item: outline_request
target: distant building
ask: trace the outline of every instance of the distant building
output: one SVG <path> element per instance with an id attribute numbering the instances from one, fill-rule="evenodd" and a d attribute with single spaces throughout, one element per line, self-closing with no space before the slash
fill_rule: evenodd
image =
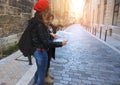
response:
<path id="1" fill-rule="evenodd" d="M 53 22 L 56 24 L 61 24 L 65 26 L 67 26 L 71 24 L 78 23 L 81 17 L 82 17 L 82 12 L 81 14 L 82 7 L 81 5 L 81 9 L 80 8 L 78 9 L 77 7 L 80 7 L 79 3 L 81 4 L 80 1 L 78 0 L 53 0 L 49 0 L 51 5 L 50 4 L 51 8 L 51 11 L 55 17 L 55 18 Z M 78 11 L 79 9 L 80 9 L 80 11 Z M 76 2 L 78 1 L 79 1 L 80 2 Z M 76 10 L 77 8 L 77 11 L 74 10 Z"/>
<path id="2" fill-rule="evenodd" d="M 115 38 L 120 40 L 120 0 L 85 0 L 85 4 L 83 13 L 82 24 L 84 25 L 88 28 L 95 26 L 97 24 L 98 26 L 102 26 L 103 25 L 108 27 L 109 28 L 110 28 L 108 35 L 115 37 Z"/>
<path id="3" fill-rule="evenodd" d="M 85 0 L 84 14 L 83 17 L 84 23 L 88 24 L 89 25 L 98 24 L 111 25 L 120 26 L 120 0 Z"/>

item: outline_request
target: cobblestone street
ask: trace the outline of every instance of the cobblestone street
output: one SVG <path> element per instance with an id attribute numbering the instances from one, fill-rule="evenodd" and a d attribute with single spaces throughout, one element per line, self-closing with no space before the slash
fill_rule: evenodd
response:
<path id="1" fill-rule="evenodd" d="M 69 40 L 68 43 L 65 47 L 59 48 L 57 48 L 56 53 L 56 60 L 52 60 L 51 65 L 51 70 L 50 68 L 51 73 L 55 76 L 55 81 L 54 85 L 120 85 L 120 53 L 119 53 L 114 50 L 97 39 L 92 36 L 84 30 L 82 28 L 80 25 L 74 25 L 65 30 L 67 31 L 65 32 L 69 32 L 72 34 L 69 36 Z"/>
<path id="2" fill-rule="evenodd" d="M 41 79 L 43 80 L 42 84 L 49 85 L 120 85 L 120 0 L 0 0 L 0 85 L 37 85 Z M 46 69 L 41 66 L 46 67 L 45 62 L 41 62 L 47 60 L 47 56 L 44 60 L 46 53 L 41 54 L 37 53 L 33 56 L 34 52 L 32 52 L 33 47 L 36 50 L 47 51 L 51 57 L 54 57 L 53 51 L 55 54 L 55 59 L 51 59 L 49 71 L 50 73 L 44 81 L 44 76 L 40 78 L 36 78 L 35 75 L 36 70 L 40 67 L 37 68 L 35 56 L 36 58 L 39 56 L 43 58 L 37 61 L 41 61 L 40 69 L 42 71 Z M 54 76 L 53 80 L 49 79 L 51 73 Z M 59 43 L 52 43 L 52 41 L 47 38 L 47 36 L 53 40 L 53 42 L 57 42 Z M 54 48 L 57 44 L 57 46 L 54 51 L 49 48 Z M 30 62 L 30 57 L 26 57 L 31 55 L 32 62 Z M 65 46 L 58 47 L 63 44 Z M 25 53 L 20 49 L 24 49 Z M 53 84 L 46 84 L 48 82 Z M 56 35 L 52 34 L 56 32 Z M 34 83 L 34 79 L 38 79 L 35 81 Z M 50 33 L 50 37 L 49 35 L 48 31 Z"/>
<path id="3" fill-rule="evenodd" d="M 69 36 L 65 36 L 68 40 L 68 41 L 67 45 L 62 47 L 63 48 L 57 48 L 56 51 L 56 59 L 51 61 L 51 66 L 50 71 L 54 76 L 54 84 L 52 85 L 120 85 L 120 52 L 118 51 L 117 51 L 110 46 L 104 43 L 98 39 L 87 32 L 79 25 L 72 25 L 65 30 L 65 32 L 69 33 Z M 28 64 L 28 62 L 23 62 L 27 60 L 25 57 L 23 57 L 19 50 L 18 52 L 14 53 L 6 58 L 1 60 L 0 63 L 0 85 L 15 85 L 25 74 L 29 69 L 33 69 Z M 16 62 L 16 57 L 19 60 L 17 61 Z M 34 57 L 33 59 L 33 64 L 34 62 Z M 33 74 L 29 74 L 29 76 Z"/>

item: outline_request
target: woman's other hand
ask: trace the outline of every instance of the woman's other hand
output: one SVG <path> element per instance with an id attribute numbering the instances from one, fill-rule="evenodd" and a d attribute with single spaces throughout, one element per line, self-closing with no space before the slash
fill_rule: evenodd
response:
<path id="1" fill-rule="evenodd" d="M 62 45 L 66 45 L 68 41 L 69 40 L 63 40 L 62 43 Z"/>

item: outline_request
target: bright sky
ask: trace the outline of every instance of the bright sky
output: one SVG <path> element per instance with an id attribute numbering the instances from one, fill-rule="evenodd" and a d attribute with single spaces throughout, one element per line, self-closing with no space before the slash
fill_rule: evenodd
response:
<path id="1" fill-rule="evenodd" d="M 73 16 L 80 17 L 81 13 L 82 15 L 84 4 L 84 0 L 71 0 L 70 5 L 70 12 L 71 12 L 75 15 Z"/>

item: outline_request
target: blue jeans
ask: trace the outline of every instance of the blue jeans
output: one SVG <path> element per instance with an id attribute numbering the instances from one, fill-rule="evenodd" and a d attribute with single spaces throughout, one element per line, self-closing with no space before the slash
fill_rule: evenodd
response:
<path id="1" fill-rule="evenodd" d="M 36 60 L 37 70 L 35 74 L 35 78 L 34 83 L 36 83 L 38 85 L 44 85 L 44 80 L 46 73 L 47 66 L 48 60 L 48 56 L 46 51 L 38 50 L 37 49 L 34 53 L 34 56 Z"/>

